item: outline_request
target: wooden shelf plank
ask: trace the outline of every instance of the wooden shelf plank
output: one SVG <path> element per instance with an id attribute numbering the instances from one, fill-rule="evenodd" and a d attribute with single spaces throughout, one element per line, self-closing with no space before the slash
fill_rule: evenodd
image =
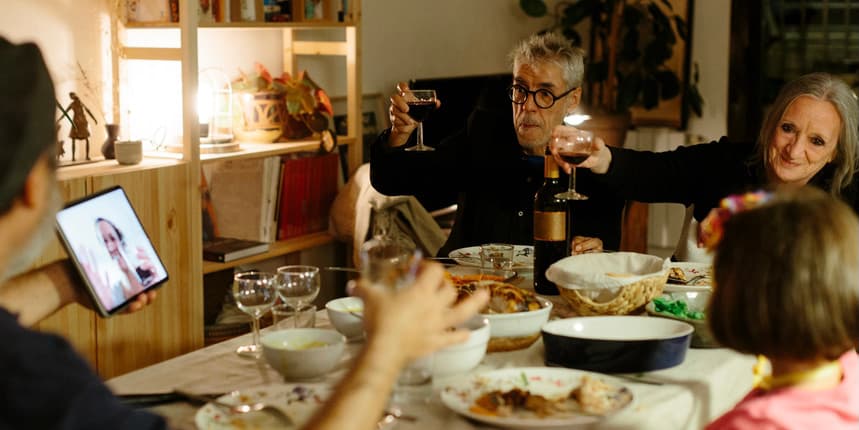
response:
<path id="1" fill-rule="evenodd" d="M 207 274 L 232 268 L 239 265 L 248 264 L 292 253 L 334 242 L 334 237 L 324 231 L 294 238 L 275 242 L 271 244 L 269 251 L 259 254 L 225 263 L 221 263 L 209 261 L 203 261 L 203 273 Z"/>
<path id="2" fill-rule="evenodd" d="M 140 164 L 132 165 L 121 165 L 115 160 L 104 160 L 83 164 L 61 166 L 57 171 L 57 180 L 64 181 L 78 178 L 98 176 L 112 175 L 131 172 L 135 172 L 166 167 L 173 166 L 184 163 L 181 159 L 174 159 L 145 156 Z"/>
<path id="3" fill-rule="evenodd" d="M 210 28 L 265 29 L 270 29 L 287 28 L 300 29 L 305 28 L 310 29 L 341 28 L 354 27 L 355 23 L 349 22 L 315 21 L 311 22 L 254 22 L 246 21 L 244 22 L 202 23 L 197 26 L 199 28 Z M 128 22 L 124 24 L 127 29 L 169 28 L 179 28 L 178 23 L 172 22 Z"/>
<path id="4" fill-rule="evenodd" d="M 299 55 L 316 55 L 345 56 L 348 52 L 348 44 L 345 42 L 331 42 L 309 41 L 295 41 L 293 44 L 293 53 Z"/>
<path id="5" fill-rule="evenodd" d="M 126 59 L 133 60 L 153 60 L 176 61 L 181 61 L 182 57 L 182 50 L 179 48 L 155 48 L 133 47 L 121 47 L 121 56 Z"/>
<path id="6" fill-rule="evenodd" d="M 226 160 L 230 160 L 273 156 L 305 151 L 315 151 L 319 146 L 319 140 L 308 140 L 304 141 L 295 141 L 289 142 L 267 143 L 240 142 L 241 150 L 235 152 L 203 154 L 199 155 L 202 163 Z M 181 153 L 161 151 L 146 152 L 147 157 L 154 157 L 166 159 L 178 160 L 182 157 Z M 350 145 L 358 141 L 354 137 L 344 136 L 338 136 L 338 145 Z"/>

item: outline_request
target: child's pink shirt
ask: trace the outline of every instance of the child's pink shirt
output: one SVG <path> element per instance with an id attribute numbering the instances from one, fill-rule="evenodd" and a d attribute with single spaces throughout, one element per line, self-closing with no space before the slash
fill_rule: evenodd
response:
<path id="1" fill-rule="evenodd" d="M 855 430 L 859 429 L 859 357 L 854 349 L 842 354 L 839 360 L 843 370 L 843 380 L 837 387 L 827 390 L 806 390 L 794 388 L 785 388 L 770 392 L 753 390 L 731 410 L 709 425 L 706 430 L 753 430 L 800 429 L 835 430 L 846 429 Z"/>

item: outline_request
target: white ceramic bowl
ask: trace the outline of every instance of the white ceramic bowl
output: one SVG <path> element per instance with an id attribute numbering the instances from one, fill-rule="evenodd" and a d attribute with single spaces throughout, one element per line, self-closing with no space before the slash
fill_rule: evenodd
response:
<path id="1" fill-rule="evenodd" d="M 352 313 L 363 315 L 363 301 L 357 297 L 344 297 L 328 301 L 325 305 L 328 317 L 335 329 L 341 333 L 349 339 L 358 339 L 364 336 L 363 322 L 361 318 Z"/>
<path id="2" fill-rule="evenodd" d="M 468 372 L 477 366 L 485 356 L 490 336 L 490 323 L 483 315 L 476 315 L 458 327 L 470 329 L 470 336 L 465 342 L 447 347 L 436 352 L 433 356 L 433 376 L 439 377 Z"/>
<path id="3" fill-rule="evenodd" d="M 280 373 L 287 379 L 309 379 L 321 376 L 329 372 L 339 363 L 345 347 L 346 338 L 335 330 L 311 328 L 295 328 L 270 332 L 263 335 L 261 341 L 264 356 L 269 365 Z"/>
<path id="4" fill-rule="evenodd" d="M 512 337 L 520 337 L 529 336 L 540 333 L 541 326 L 547 322 L 553 305 L 550 301 L 541 297 L 537 297 L 541 305 L 541 309 L 525 312 L 486 314 L 480 314 L 489 320 L 490 326 L 491 337 L 495 338 Z"/>

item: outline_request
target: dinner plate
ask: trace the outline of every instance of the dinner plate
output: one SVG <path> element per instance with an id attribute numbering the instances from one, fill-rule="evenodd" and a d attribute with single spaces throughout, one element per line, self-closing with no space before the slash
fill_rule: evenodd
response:
<path id="1" fill-rule="evenodd" d="M 459 264 L 467 266 L 481 267 L 480 250 L 480 246 L 473 246 L 458 249 L 451 251 L 448 256 Z M 533 269 L 533 259 L 534 251 L 533 246 L 527 245 L 514 245 L 513 269 Z"/>
<path id="2" fill-rule="evenodd" d="M 626 387 L 607 375 L 563 368 L 536 367 L 502 369 L 473 375 L 458 380 L 445 387 L 441 393 L 441 400 L 450 409 L 469 418 L 495 426 L 517 429 L 529 429 L 566 428 L 570 426 L 595 423 L 628 407 L 633 399 L 632 392 Z M 570 392 L 581 384 L 582 377 L 586 375 L 602 380 L 617 389 L 616 395 L 617 403 L 606 415 L 594 415 L 573 411 L 557 412 L 551 415 L 542 417 L 527 411 L 515 411 L 509 416 L 496 416 L 472 412 L 473 403 L 482 395 L 493 390 L 505 391 L 517 388 L 549 398 L 567 397 Z"/>
<path id="3" fill-rule="evenodd" d="M 665 285 L 663 291 L 670 293 L 679 292 L 704 292 L 712 290 L 712 265 L 704 263 L 684 262 L 670 262 L 668 268 L 678 268 L 683 270 L 686 279 L 691 279 L 697 276 L 705 275 L 706 277 L 697 281 L 692 285 L 677 284 L 673 283 L 669 280 Z"/>
<path id="4" fill-rule="evenodd" d="M 253 412 L 245 414 L 230 414 L 211 403 L 206 404 L 197 411 L 195 421 L 198 429 L 205 430 L 261 429 L 281 428 L 288 429 L 299 428 L 308 421 L 313 413 L 331 394 L 331 390 L 328 386 L 320 384 L 277 384 L 236 391 L 220 396 L 218 400 L 230 404 L 261 402 L 277 407 L 293 420 L 293 426 L 285 425 L 284 420 L 276 415 L 265 411 Z"/>

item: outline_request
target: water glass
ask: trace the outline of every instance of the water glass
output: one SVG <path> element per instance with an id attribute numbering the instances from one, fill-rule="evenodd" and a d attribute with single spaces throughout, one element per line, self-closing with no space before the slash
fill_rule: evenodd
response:
<path id="1" fill-rule="evenodd" d="M 512 270 L 514 253 L 514 245 L 495 243 L 481 245 L 480 249 L 481 267 L 485 269 L 504 270 Z"/>
<path id="2" fill-rule="evenodd" d="M 263 350 L 260 344 L 259 321 L 263 314 L 269 311 L 277 299 L 276 288 L 276 275 L 273 273 L 254 271 L 235 273 L 232 289 L 232 293 L 238 308 L 251 316 L 253 324 L 253 344 L 240 346 L 236 351 L 241 356 L 252 358 L 258 358 Z"/>
<path id="3" fill-rule="evenodd" d="M 303 305 L 297 309 L 291 306 L 284 304 L 279 304 L 272 307 L 273 319 L 273 324 L 277 329 L 298 328 L 313 328 L 315 325 L 316 305 L 308 304 Z"/>
<path id="4" fill-rule="evenodd" d="M 406 242 L 382 237 L 377 237 L 365 243 L 361 248 L 362 280 L 373 286 L 393 291 L 411 286 L 415 279 L 422 253 Z M 398 379 L 395 391 L 395 397 L 404 395 L 403 387 L 426 387 L 432 380 L 432 355 L 412 361 L 403 369 Z M 426 399 L 427 393 L 421 392 L 414 394 L 422 399 Z"/>
<path id="5" fill-rule="evenodd" d="M 319 268 L 314 266 L 298 265 L 288 265 L 277 268 L 278 276 L 277 291 L 283 303 L 295 310 L 299 309 L 306 305 L 311 303 L 319 294 L 321 282 Z"/>

